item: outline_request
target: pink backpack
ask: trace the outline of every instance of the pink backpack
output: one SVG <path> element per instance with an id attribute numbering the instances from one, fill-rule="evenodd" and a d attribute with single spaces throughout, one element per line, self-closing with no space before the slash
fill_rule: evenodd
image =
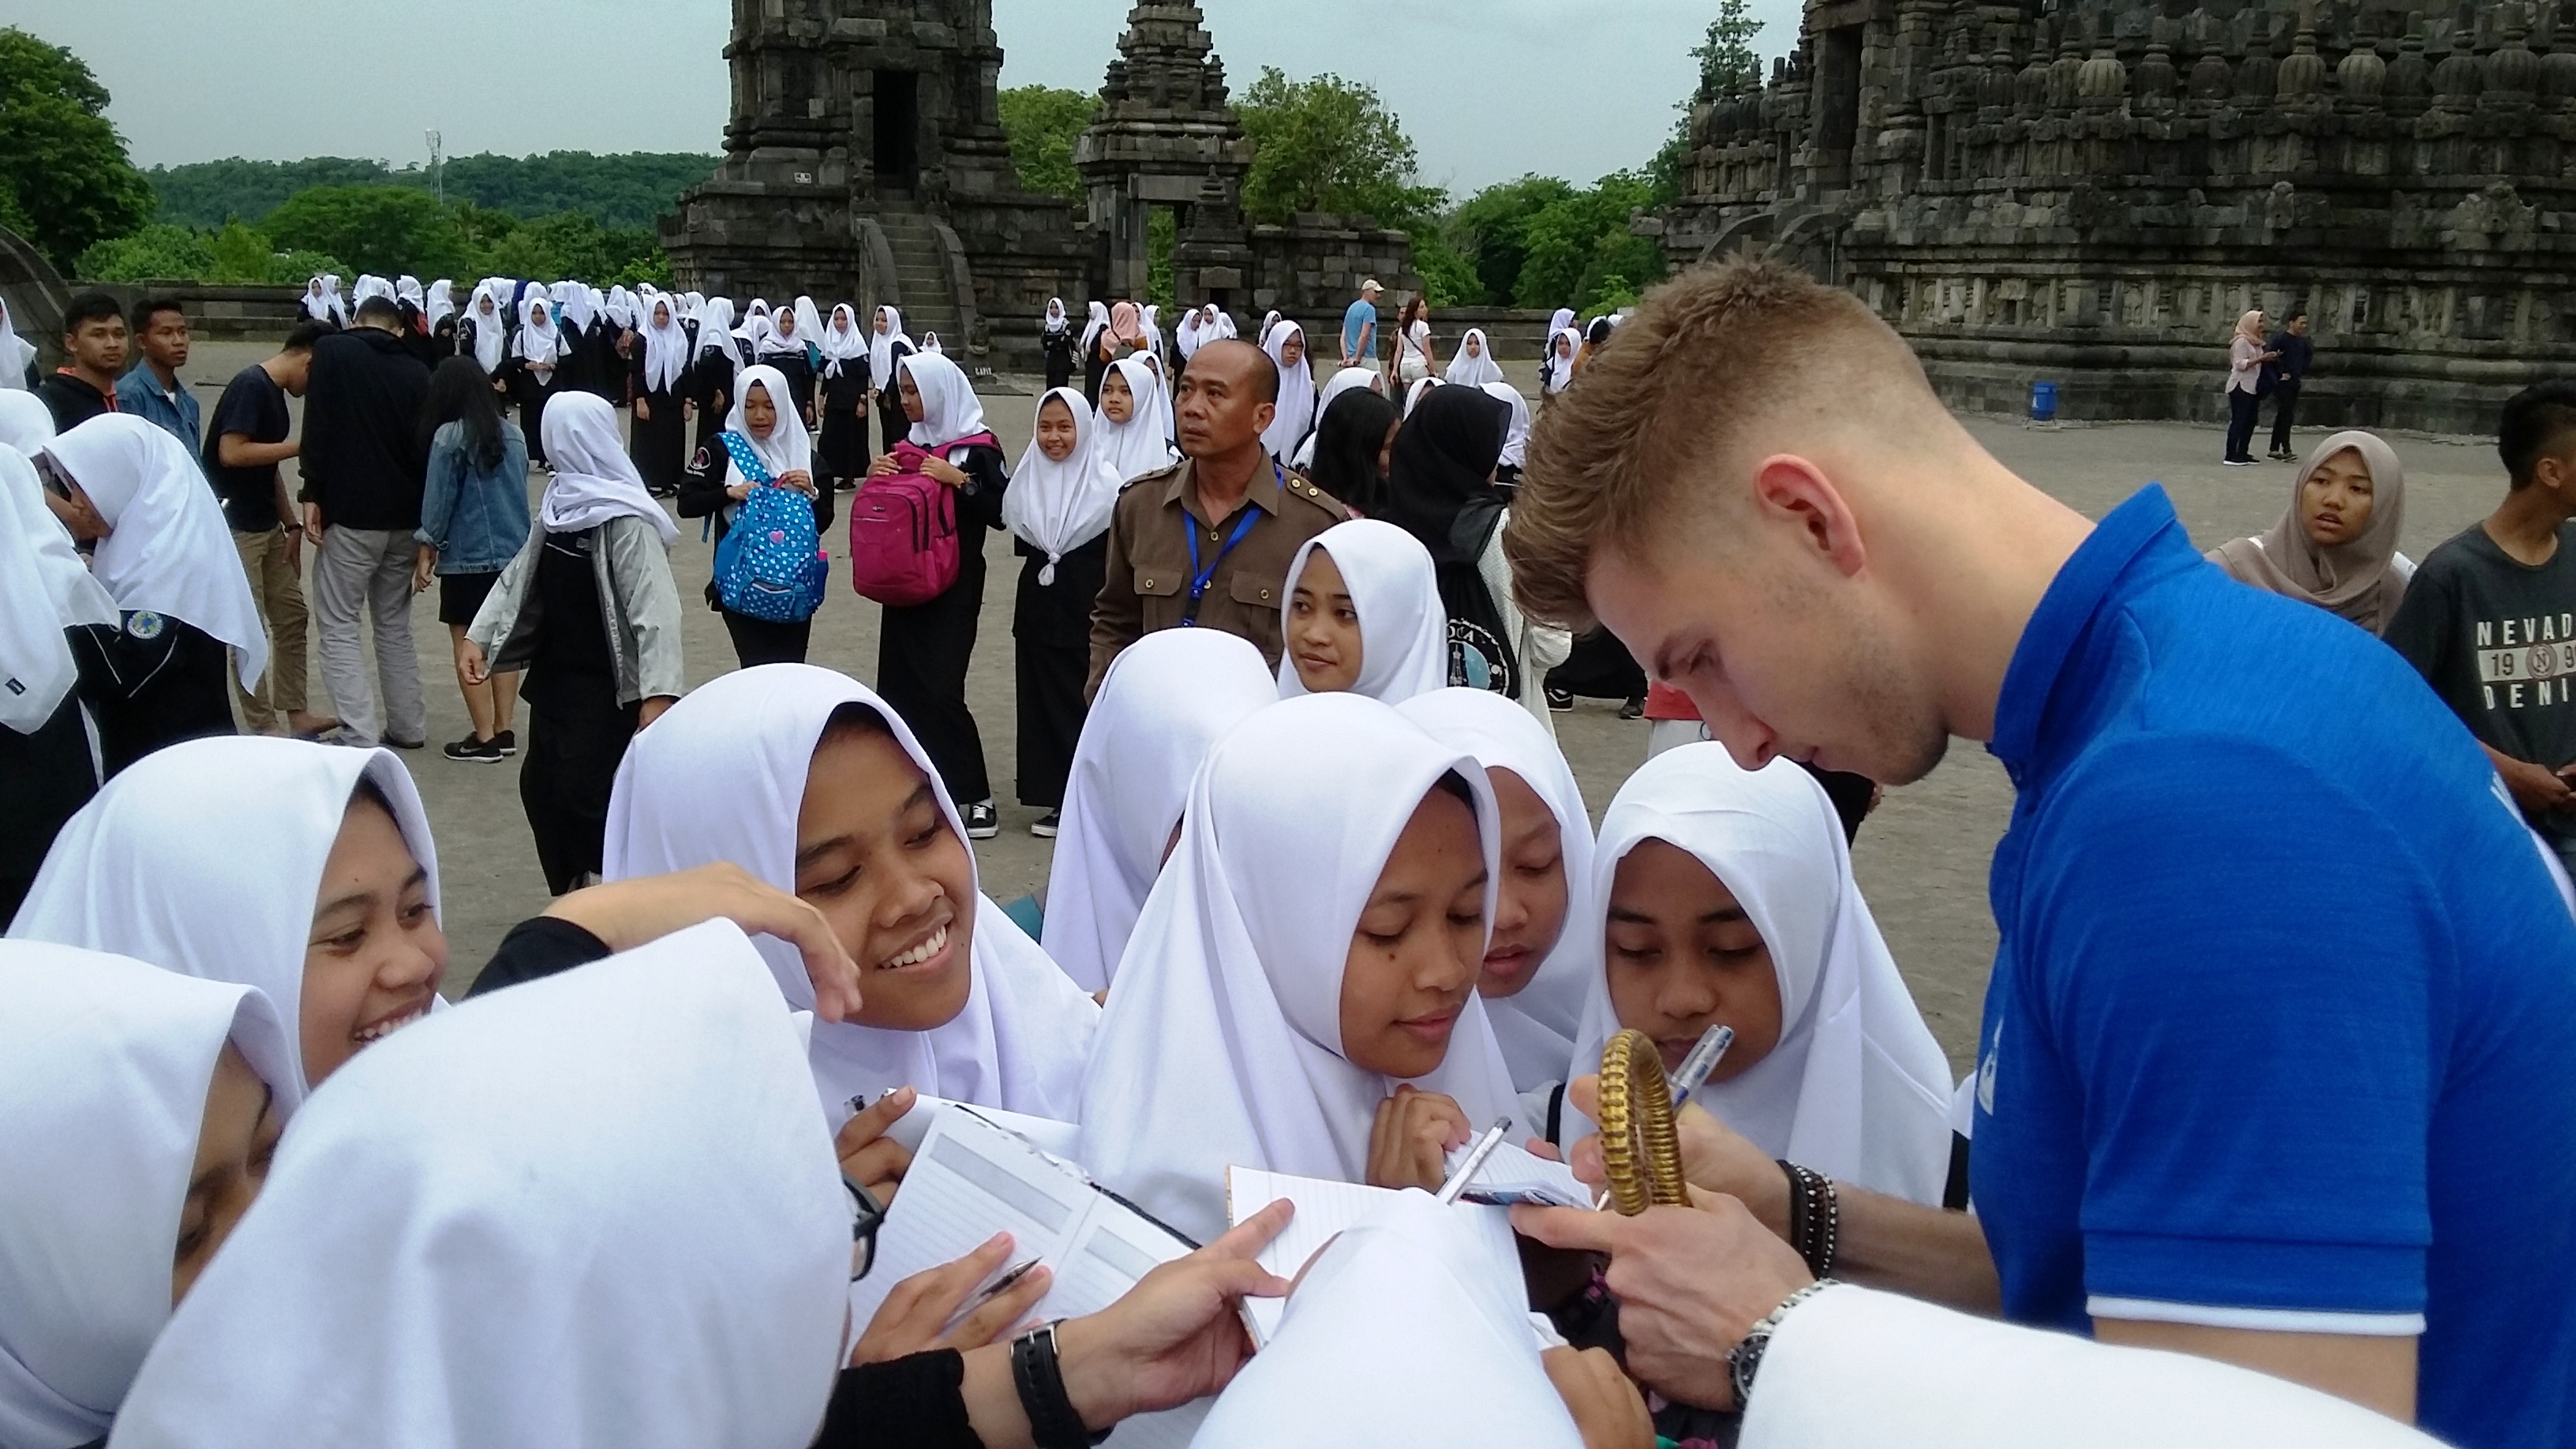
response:
<path id="1" fill-rule="evenodd" d="M 850 573 L 856 593 L 888 607 L 911 607 L 927 603 L 945 593 L 959 578 L 961 547 L 954 490 L 922 473 L 929 452 L 907 441 L 897 441 L 892 450 L 903 472 L 867 479 L 852 498 L 849 540 Z M 988 432 L 961 439 L 948 447 L 976 444 L 998 448 L 998 443 Z"/>

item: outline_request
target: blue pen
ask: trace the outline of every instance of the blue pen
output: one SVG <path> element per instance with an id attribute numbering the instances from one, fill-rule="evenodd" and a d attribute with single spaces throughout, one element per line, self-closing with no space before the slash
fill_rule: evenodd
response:
<path id="1" fill-rule="evenodd" d="M 1676 1111 L 1713 1073 L 1732 1044 L 1735 1035 L 1730 1026 L 1719 1024 L 1708 1028 L 1670 1079 L 1671 1099 Z"/>

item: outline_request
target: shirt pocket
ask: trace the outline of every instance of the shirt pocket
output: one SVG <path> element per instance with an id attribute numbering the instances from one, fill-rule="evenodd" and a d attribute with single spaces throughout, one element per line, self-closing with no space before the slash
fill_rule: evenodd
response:
<path id="1" fill-rule="evenodd" d="M 1137 569 L 1135 576 L 1135 590 L 1141 597 L 1170 598 L 1186 593 L 1186 581 L 1181 570 L 1148 566 Z"/>
<path id="2" fill-rule="evenodd" d="M 1234 603 L 1268 616 L 1275 627 L 1282 608 L 1281 593 L 1284 586 L 1282 582 L 1254 574 L 1238 573 L 1230 580 L 1229 591 Z"/>

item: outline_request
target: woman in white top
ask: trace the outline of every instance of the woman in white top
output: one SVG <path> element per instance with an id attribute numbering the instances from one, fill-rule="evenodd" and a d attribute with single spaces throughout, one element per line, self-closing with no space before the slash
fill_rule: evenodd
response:
<path id="1" fill-rule="evenodd" d="M 1429 306 L 1426 297 L 1417 295 L 1406 304 L 1396 333 L 1398 382 L 1408 386 L 1425 378 L 1438 375 L 1429 322 Z"/>
<path id="2" fill-rule="evenodd" d="M 2250 456 L 2250 443 L 2258 418 L 2261 367 L 2278 356 L 2265 348 L 2265 313 L 2257 308 L 2242 314 L 2229 342 L 2229 367 L 2225 390 L 2231 412 L 2223 463 L 2232 466 L 2250 466 L 2257 462 Z"/>

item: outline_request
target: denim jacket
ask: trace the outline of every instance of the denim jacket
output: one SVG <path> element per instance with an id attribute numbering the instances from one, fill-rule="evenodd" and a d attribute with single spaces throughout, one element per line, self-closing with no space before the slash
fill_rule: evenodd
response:
<path id="1" fill-rule="evenodd" d="M 525 438 L 517 424 L 503 421 L 503 456 L 498 470 L 478 469 L 465 445 L 462 423 L 450 422 L 436 432 L 430 452 L 417 541 L 440 550 L 435 572 L 440 575 L 499 573 L 519 553 L 530 533 L 530 514 L 527 496 L 529 462 Z"/>
<path id="2" fill-rule="evenodd" d="M 140 361 L 116 383 L 117 410 L 136 414 L 180 440 L 194 456 L 203 446 L 200 404 L 183 380 L 172 393 L 164 393 L 148 362 Z"/>

